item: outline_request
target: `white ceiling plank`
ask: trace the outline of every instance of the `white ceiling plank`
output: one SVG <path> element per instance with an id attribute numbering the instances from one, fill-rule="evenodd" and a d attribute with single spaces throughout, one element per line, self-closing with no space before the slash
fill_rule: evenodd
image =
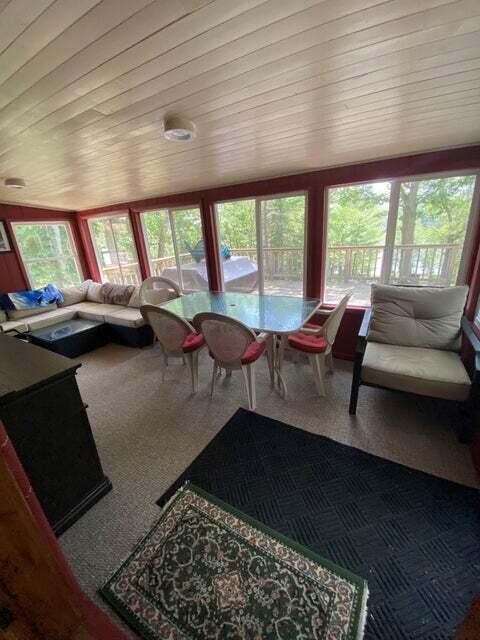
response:
<path id="1" fill-rule="evenodd" d="M 445 9 L 447 9 L 446 6 L 442 12 L 437 8 L 437 13 L 433 14 L 429 13 L 425 16 L 424 15 L 424 20 L 429 23 L 434 24 L 441 23 L 447 19 L 448 19 L 448 15 L 452 16 L 452 8 L 448 6 L 449 12 L 445 13 Z M 327 37 L 333 37 L 331 36 L 343 32 L 350 25 L 351 29 L 355 23 L 350 21 L 350 23 L 345 24 L 345 20 L 337 20 L 335 23 L 337 31 L 333 28 L 332 24 L 330 24 L 328 29 L 324 31 Z M 47 118 L 43 120 L 41 124 L 42 130 L 45 132 L 50 126 L 49 120 L 56 117 L 55 113 L 51 118 Z M 382 37 L 380 34 L 379 27 L 378 26 L 375 33 L 371 32 L 370 41 L 378 41 Z M 418 16 L 414 16 L 415 18 L 415 22 L 411 22 L 413 16 L 408 16 L 409 21 L 410 19 L 410 24 L 404 24 L 402 28 L 411 27 L 418 22 Z M 375 15 L 372 12 L 372 19 L 382 19 L 384 16 L 376 10 Z M 10 134 L 10 137 L 18 141 L 17 131 L 13 130 Z M 402 10 L 405 11 L 405 3 L 398 2 L 398 11 Z M 366 39 L 361 42 L 357 42 L 357 46 L 363 45 L 361 50 L 365 48 Z M 385 25 L 379 25 L 382 29 L 383 37 L 385 37 L 384 33 L 386 30 Z M 457 32 L 461 31 L 461 25 L 457 24 L 455 27 Z M 352 43 L 346 45 L 348 51 L 348 46 L 351 50 L 354 45 L 353 41 Z M 2 137 L 2 140 L 4 147 L 6 143 L 5 137 Z M 469 11 L 472 8 L 465 6 L 464 8 Z M 316 32 L 317 38 L 320 38 L 320 33 Z M 77 109 L 70 115 L 74 116 L 78 109 Z M 387 28 L 391 28 L 391 24 L 389 23 Z M 285 48 L 287 43 L 283 43 Z M 395 24 L 399 23 L 398 19 Z M 335 47 L 333 46 L 330 48 L 335 49 Z M 365 31 L 361 33 L 365 35 Z M 389 6 L 393 3 L 388 3 Z M 417 3 L 413 3 L 417 6 Z M 365 16 L 364 18 L 364 24 L 365 22 Z M 398 32 L 398 26 L 397 28 L 397 34 Z M 287 41 L 291 43 L 291 40 Z M 266 49 L 262 49 L 263 52 Z M 186 64 L 185 66 L 181 68 L 185 68 Z M 192 81 L 195 82 L 195 79 Z"/>
<path id="2" fill-rule="evenodd" d="M 224 25 L 210 31 L 204 36 L 196 38 L 178 49 L 174 49 L 137 68 L 111 83 L 106 83 L 63 109 L 63 118 L 75 117 L 83 108 L 95 108 L 102 100 L 131 86 L 145 81 L 145 75 L 156 75 L 172 66 L 174 75 L 180 73 L 185 76 L 187 66 L 190 66 L 187 77 L 191 78 L 202 71 L 197 62 L 199 58 L 204 68 L 208 58 L 215 67 L 219 60 L 225 61 L 225 56 L 244 57 L 246 49 L 257 50 L 260 45 L 264 49 L 267 43 L 267 30 L 271 37 L 278 41 L 293 31 L 297 33 L 311 25 L 315 15 L 313 11 L 322 16 L 322 21 L 337 20 L 342 15 L 351 10 L 351 0 L 331 0 L 321 3 L 320 12 L 318 6 L 314 6 L 308 11 L 300 11 L 300 7 L 318 3 L 319 0 L 304 0 L 303 4 L 286 5 L 286 12 L 295 14 L 288 19 L 281 19 L 280 10 L 281 6 L 277 0 L 272 0 L 263 6 L 227 23 L 233 34 L 241 35 L 238 29 L 240 20 L 245 21 L 246 28 L 255 31 L 250 35 L 243 38 L 238 37 L 233 43 L 227 36 Z M 423 0 L 419 5 L 418 1 L 393 0 L 388 3 L 389 15 L 394 16 L 398 13 L 408 13 L 408 5 L 423 6 L 434 6 L 443 4 L 449 0 Z M 258 37 L 257 30 L 261 22 L 268 22 L 274 8 L 279 21 L 263 29 L 261 41 Z M 378 10 L 362 17 L 362 24 L 369 20 L 375 22 L 381 21 L 387 13 Z M 358 19 L 351 19 L 348 23 L 334 24 L 337 31 L 358 27 Z M 380 0 L 357 0 L 357 9 L 379 4 Z M 194 58 L 191 65 L 184 64 L 179 66 L 182 54 Z M 201 47 L 214 48 L 214 52 L 201 56 Z M 19 116 L 18 105 L 12 104 L 12 115 Z M 219 33 L 227 43 L 219 48 Z M 57 94 L 54 98 L 56 105 L 64 97 Z M 55 112 L 52 117 L 57 124 L 60 113 Z M 333 26 L 323 32 L 331 37 Z M 3 126 L 11 121 L 3 115 Z M 42 123 L 43 131 L 48 124 L 47 117 Z M 43 103 L 38 109 L 45 111 L 47 104 Z M 176 77 L 171 81 L 177 85 L 180 78 Z M 54 106 L 47 100 L 49 110 Z M 252 64 L 257 62 L 252 57 Z M 79 88 L 75 86 L 77 93 Z"/>
<path id="3" fill-rule="evenodd" d="M 123 0 L 103 0 L 45 38 L 45 23 L 38 33 L 44 42 L 24 40 L 48 11 L 61 7 L 57 0 L 28 24 L 5 51 L 23 40 L 31 49 L 12 76 L 2 84 L 10 91 L 7 105 L 0 112 L 0 175 L 26 178 L 27 190 L 21 193 L 6 192 L 0 181 L 0 199 L 27 200 L 33 204 L 75 209 L 326 167 L 337 163 L 366 161 L 379 157 L 478 142 L 480 138 L 480 3 L 469 0 L 307 0 L 291 4 L 288 0 L 245 0 L 238 4 L 225 0 L 165 0 L 145 1 L 132 8 Z M 167 144 L 162 135 L 161 118 L 168 112 L 183 113 L 195 120 L 198 136 L 189 144 Z M 12 10 L 8 2 L 1 13 Z"/>
<path id="4" fill-rule="evenodd" d="M 75 0 L 56 0 L 29 26 L 22 33 L 0 56 L 0 106 L 6 104 L 10 99 L 8 90 L 4 91 L 3 84 L 18 70 L 79 18 L 101 1 L 99 0 L 83 0 L 79 2 Z"/>
<path id="5" fill-rule="evenodd" d="M 11 2 L 6 1 L 0 3 L 0 54 L 44 11 L 54 0 L 37 0 L 33 3 L 29 0 L 15 0 Z"/>
<path id="6" fill-rule="evenodd" d="M 376 45 L 333 57 L 321 56 L 317 47 L 315 51 L 307 50 L 306 55 L 291 56 L 271 64 L 262 66 L 238 76 L 216 83 L 211 87 L 192 93 L 197 86 L 195 82 L 184 82 L 161 94 L 166 109 L 175 110 L 180 103 L 175 98 L 194 101 L 195 105 L 200 105 L 217 96 L 222 96 L 225 100 L 232 99 L 243 92 L 252 90 L 256 80 L 265 91 L 276 81 L 283 81 L 288 74 L 299 78 L 313 68 L 319 73 L 329 70 L 338 74 L 338 79 L 370 71 L 376 67 L 391 67 L 393 76 L 396 67 L 407 69 L 424 58 L 429 58 L 437 54 L 443 54 L 446 61 L 455 57 L 469 57 L 476 48 L 480 51 L 480 33 L 474 32 L 409 48 L 399 52 L 391 45 L 389 53 L 381 55 Z M 79 130 L 78 134 L 86 138 L 92 135 L 95 140 L 102 130 L 130 120 L 143 113 L 155 109 L 156 102 L 140 101 L 142 102 L 103 119 L 96 125 Z M 406 46 L 412 42 L 403 37 L 399 39 Z M 189 112 L 190 117 L 195 117 L 197 111 L 193 108 Z M 480 16 L 476 25 L 480 30 Z M 453 52 L 452 58 L 448 58 L 449 51 Z M 308 64 L 312 59 L 318 61 Z"/>
<path id="7" fill-rule="evenodd" d="M 62 35 L 69 44 L 63 61 L 59 59 L 56 67 L 41 81 L 32 86 L 32 69 L 22 69 L 25 80 L 24 84 L 32 88 L 22 95 L 20 100 L 14 101 L 9 109 L 4 110 L 1 120 L 3 129 L 8 126 L 8 131 L 14 136 L 21 128 L 11 125 L 25 113 L 22 123 L 23 127 L 40 119 L 45 113 L 44 97 L 55 94 L 66 86 L 70 86 L 75 78 L 81 77 L 146 37 L 177 20 L 185 14 L 179 0 L 143 0 L 133 3 L 128 0 L 103 0 L 105 1 Z M 60 37 L 44 53 L 43 67 L 49 67 L 49 58 L 56 55 L 55 49 L 63 47 Z M 11 78 L 12 90 L 20 93 L 18 73 Z M 32 63 L 37 76 L 41 74 L 39 62 L 36 58 Z M 75 50 L 73 41 L 75 36 L 80 41 Z M 72 87 L 73 95 L 77 95 Z"/>
<path id="8" fill-rule="evenodd" d="M 67 104 L 73 100 L 82 96 L 137 67 L 146 61 L 159 55 L 161 51 L 166 51 L 190 39 L 197 33 L 202 33 L 232 16 L 237 16 L 252 6 L 262 4 L 266 0 L 243 0 L 243 2 L 233 3 L 228 0 L 216 0 L 202 9 L 186 16 L 183 21 L 179 21 L 127 48 L 112 59 L 102 63 L 90 72 L 78 79 L 76 83 L 55 94 L 55 100 L 63 104 Z M 8 108 L 0 112 L 1 119 L 0 126 L 4 126 L 18 116 L 42 100 L 36 93 L 33 97 L 29 92 L 25 92 L 17 101 L 11 103 Z M 73 115 L 79 115 L 77 110 Z M 50 104 L 49 111 L 53 108 Z"/>
<path id="9" fill-rule="evenodd" d="M 321 120 L 317 128 L 313 121 L 306 122 L 306 131 L 312 134 L 325 129 L 339 126 L 346 130 L 349 128 L 348 123 L 352 122 L 352 127 L 361 126 L 369 119 L 375 121 L 398 120 L 399 109 L 382 107 L 362 112 L 365 117 L 357 119 L 349 112 L 347 119 L 343 120 L 333 108 L 330 118 L 323 110 Z M 422 99 L 413 100 L 409 109 L 408 104 L 404 104 L 400 114 L 404 121 L 408 118 L 413 121 L 434 116 L 432 114 L 445 112 L 452 109 L 459 102 L 455 98 L 455 94 L 448 95 L 446 100 L 435 99 L 433 95 L 425 94 Z M 250 144 L 252 136 L 221 145 L 213 144 L 209 147 L 205 146 L 200 149 L 203 157 L 211 151 L 221 154 L 225 151 L 231 155 L 234 149 L 242 149 Z M 152 157 L 157 160 L 163 155 L 159 146 L 154 145 L 151 152 L 145 151 L 142 147 L 126 149 L 118 157 L 132 157 L 132 154 L 141 153 L 142 163 L 145 167 Z M 88 163 L 84 168 L 77 160 L 75 167 L 85 176 L 91 170 L 96 172 L 101 169 L 116 161 L 115 156 L 109 157 L 108 153 L 101 156 L 98 163 Z M 299 132 L 286 129 L 284 135 L 277 132 L 269 137 L 265 136 L 266 143 L 261 138 L 256 140 L 262 147 L 277 144 L 277 140 L 284 139 L 289 137 L 299 138 Z M 195 153 L 195 149 L 189 149 L 187 144 L 175 154 L 179 158 L 180 166 L 184 166 L 184 160 L 182 156 Z M 456 92 L 463 102 L 472 99 L 467 97 L 468 92 Z M 478 90 L 477 88 L 475 109 L 478 114 Z M 415 108 L 414 115 L 409 116 L 410 108 Z M 419 119 L 415 117 L 415 113 L 420 113 Z M 49 175 L 54 177 L 56 175 L 50 171 Z M 35 154 L 36 160 L 39 155 Z"/>

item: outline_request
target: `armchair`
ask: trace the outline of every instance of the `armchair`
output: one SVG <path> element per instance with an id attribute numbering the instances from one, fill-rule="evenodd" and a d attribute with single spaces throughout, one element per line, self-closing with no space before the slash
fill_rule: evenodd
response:
<path id="1" fill-rule="evenodd" d="M 351 390 L 349 413 L 355 416 L 360 386 L 363 385 L 450 400 L 460 403 L 474 417 L 478 409 L 478 400 L 480 384 L 480 341 L 475 334 L 469 321 L 462 315 L 468 288 L 464 287 L 454 287 L 441 289 L 379 285 L 372 285 L 372 307 L 366 311 L 358 334 Z M 470 376 L 460 356 L 462 336 L 471 346 L 474 353 L 474 364 Z M 467 441 L 472 426 L 463 428 L 459 436 L 462 441 Z"/>

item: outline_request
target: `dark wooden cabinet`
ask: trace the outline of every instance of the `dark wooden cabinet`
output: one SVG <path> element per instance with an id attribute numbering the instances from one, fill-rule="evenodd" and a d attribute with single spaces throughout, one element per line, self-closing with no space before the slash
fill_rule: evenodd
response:
<path id="1" fill-rule="evenodd" d="M 86 511 L 111 489 L 111 484 L 103 471 L 87 415 L 76 381 L 76 372 L 80 365 L 59 355 L 9 336 L 0 336 L 0 417 L 34 490 L 55 533 L 59 535 L 70 526 Z"/>

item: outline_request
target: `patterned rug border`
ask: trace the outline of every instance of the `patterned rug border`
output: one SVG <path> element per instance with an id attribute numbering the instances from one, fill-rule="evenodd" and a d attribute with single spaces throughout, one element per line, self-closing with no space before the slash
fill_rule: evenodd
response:
<path id="1" fill-rule="evenodd" d="M 303 545 L 285 536 L 269 527 L 263 523 L 188 481 L 162 506 L 160 514 L 154 521 L 147 532 L 134 545 L 118 567 L 110 576 L 102 587 L 97 590 L 99 594 L 121 617 L 135 632 L 140 633 L 145 640 L 159 640 L 156 636 L 151 633 L 149 628 L 118 599 L 109 589 L 110 583 L 115 579 L 139 548 L 153 535 L 163 516 L 164 512 L 172 506 L 176 500 L 180 499 L 182 494 L 186 490 L 190 490 L 247 523 L 251 527 L 269 536 L 300 554 L 353 583 L 357 586 L 361 595 L 356 604 L 353 616 L 353 626 L 357 626 L 358 630 L 357 640 L 362 640 L 366 624 L 367 606 L 369 592 L 366 580 L 344 568 L 317 554 Z"/>

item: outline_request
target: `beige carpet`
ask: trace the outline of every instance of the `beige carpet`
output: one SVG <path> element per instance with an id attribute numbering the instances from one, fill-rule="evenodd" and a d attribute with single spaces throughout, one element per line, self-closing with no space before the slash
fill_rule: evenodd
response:
<path id="1" fill-rule="evenodd" d="M 82 396 L 89 406 L 88 413 L 105 472 L 113 482 L 113 490 L 61 537 L 61 544 L 84 588 L 92 596 L 158 514 L 155 501 L 216 434 L 239 406 L 247 407 L 241 372 L 234 372 L 230 379 L 221 378 L 212 402 L 208 392 L 211 368 L 211 361 L 206 353 L 202 353 L 200 365 L 200 392 L 195 396 L 191 395 L 187 368 L 177 363 L 168 368 L 165 384 L 161 384 L 159 350 L 155 347 L 140 350 L 114 345 L 110 345 L 82 357 L 78 380 Z M 306 364 L 286 361 L 284 370 L 290 397 L 285 401 L 270 387 L 265 358 L 257 365 L 257 390 L 258 412 L 314 433 L 318 433 L 377 455 L 466 485 L 477 486 L 468 447 L 458 443 L 451 425 L 458 417 L 449 405 L 361 387 L 356 419 L 348 416 L 348 402 L 351 376 L 351 364 L 337 361 L 335 373 L 327 378 L 328 397 L 323 399 L 316 396 L 311 372 Z"/>

